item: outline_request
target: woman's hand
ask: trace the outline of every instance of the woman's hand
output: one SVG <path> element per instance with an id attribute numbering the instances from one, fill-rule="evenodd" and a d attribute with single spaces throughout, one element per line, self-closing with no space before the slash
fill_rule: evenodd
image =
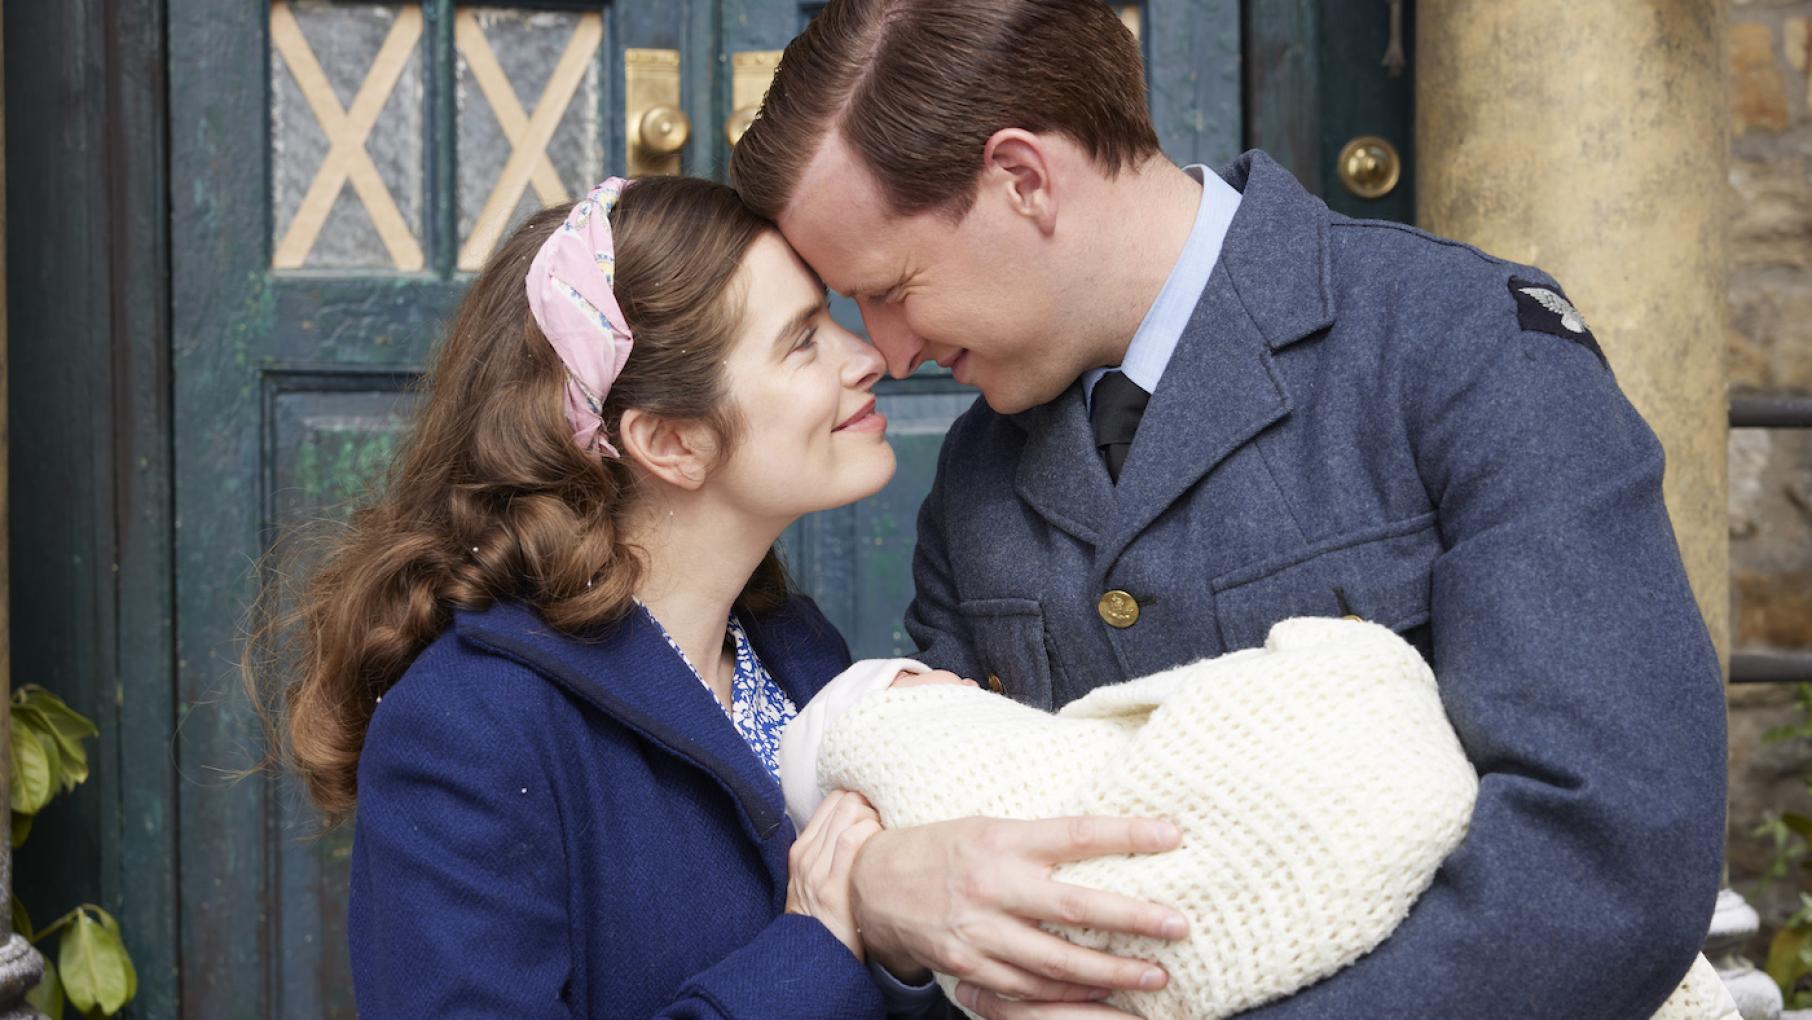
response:
<path id="1" fill-rule="evenodd" d="M 850 875 L 859 850 L 870 837 L 881 831 L 880 819 L 872 806 L 859 794 L 840 790 L 829 793 L 789 850 L 789 877 L 786 911 L 816 918 L 860 960 L 866 956 L 853 914 L 850 892 Z"/>

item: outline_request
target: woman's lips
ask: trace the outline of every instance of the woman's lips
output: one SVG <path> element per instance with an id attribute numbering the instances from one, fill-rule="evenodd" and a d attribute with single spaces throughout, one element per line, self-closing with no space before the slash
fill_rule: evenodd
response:
<path id="1" fill-rule="evenodd" d="M 884 431 L 886 424 L 886 417 L 876 412 L 876 401 L 871 399 L 854 414 L 833 429 L 834 432 L 869 432 Z"/>

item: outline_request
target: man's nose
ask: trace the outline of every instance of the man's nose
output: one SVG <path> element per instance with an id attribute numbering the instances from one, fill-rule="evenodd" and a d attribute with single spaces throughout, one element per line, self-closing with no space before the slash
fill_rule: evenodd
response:
<path id="1" fill-rule="evenodd" d="M 888 374 L 901 379 L 910 376 L 925 359 L 925 343 L 910 330 L 898 310 L 879 302 L 861 301 L 859 307 L 869 338 L 884 359 Z"/>

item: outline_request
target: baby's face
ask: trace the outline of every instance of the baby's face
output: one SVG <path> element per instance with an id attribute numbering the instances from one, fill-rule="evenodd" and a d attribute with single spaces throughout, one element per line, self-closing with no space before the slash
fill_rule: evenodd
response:
<path id="1" fill-rule="evenodd" d="M 901 689 L 910 687 L 940 685 L 964 685 L 972 687 L 979 686 L 976 681 L 960 677 L 950 671 L 935 670 L 925 673 L 916 673 L 902 670 L 890 685 L 890 689 Z"/>

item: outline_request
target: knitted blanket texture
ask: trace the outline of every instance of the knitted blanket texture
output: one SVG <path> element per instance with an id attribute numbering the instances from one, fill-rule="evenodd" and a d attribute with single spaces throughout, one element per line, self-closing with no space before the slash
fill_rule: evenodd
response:
<path id="1" fill-rule="evenodd" d="M 940 685 L 876 691 L 862 697 L 825 729 L 817 760 L 819 787 L 859 791 L 873 803 L 888 829 L 971 816 L 1031 819 L 1087 814 L 1168 818 L 1182 827 L 1182 844 L 1166 854 L 1098 858 L 1059 865 L 1056 879 L 1170 905 L 1190 918 L 1190 935 L 1176 942 L 1048 924 L 1044 927 L 1077 944 L 1162 964 L 1171 982 L 1156 992 L 1117 992 L 1107 1003 L 1150 1020 L 1217 1020 L 1286 996 L 1355 962 L 1391 934 L 1466 834 L 1479 783 L 1442 708 L 1434 676 L 1415 650 L 1387 628 L 1359 621 L 1303 618 L 1278 622 L 1263 645 L 1096 690 L 1053 715 L 973 687 Z M 1736 1020 L 1735 1006 L 1702 956 L 1655 1020 Z M 955 981 L 938 976 L 947 994 Z"/>

